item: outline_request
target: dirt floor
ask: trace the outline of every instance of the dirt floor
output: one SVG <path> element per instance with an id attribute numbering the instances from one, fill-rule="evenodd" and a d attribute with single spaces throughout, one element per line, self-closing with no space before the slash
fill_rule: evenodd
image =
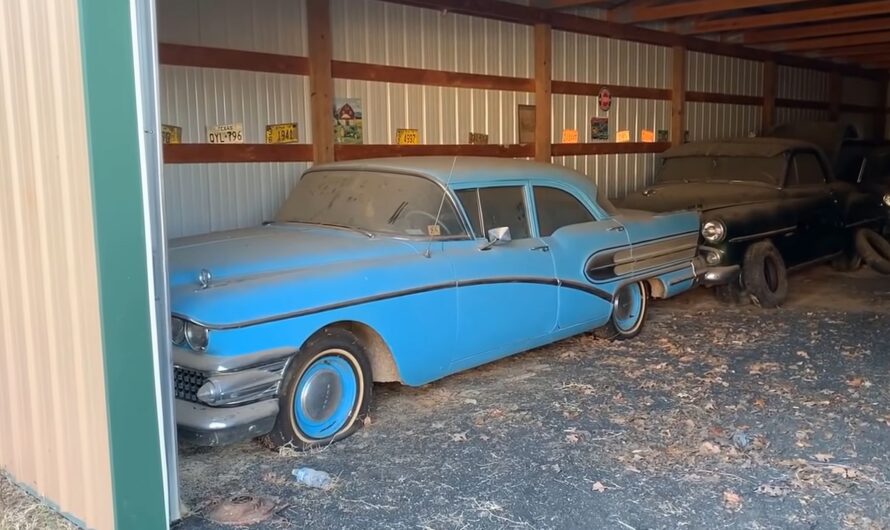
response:
<path id="1" fill-rule="evenodd" d="M 201 516 L 210 501 L 237 493 L 276 496 L 283 508 L 260 528 L 595 528 L 599 529 L 714 528 L 781 529 L 890 528 L 890 287 L 890 279 L 865 271 L 843 274 L 818 266 L 792 278 L 790 302 L 782 310 L 720 306 L 703 290 L 653 305 L 649 322 L 640 337 L 628 342 L 604 342 L 584 335 L 416 388 L 376 385 L 370 424 L 350 439 L 311 453 L 271 452 L 253 441 L 222 449 L 184 448 L 180 454 L 184 500 L 196 515 L 177 525 L 182 529 L 218 528 Z M 326 492 L 295 484 L 290 470 L 304 465 L 336 475 L 335 488 Z"/>
<path id="2" fill-rule="evenodd" d="M 75 526 L 37 499 L 15 485 L 4 475 L 0 473 L 0 530 L 75 530 Z"/>

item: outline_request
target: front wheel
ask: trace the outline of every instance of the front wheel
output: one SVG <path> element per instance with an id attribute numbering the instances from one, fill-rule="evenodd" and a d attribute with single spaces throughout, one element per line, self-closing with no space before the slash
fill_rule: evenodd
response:
<path id="1" fill-rule="evenodd" d="M 359 428 L 370 407 L 372 383 L 371 372 L 366 349 L 352 333 L 344 329 L 325 329 L 307 342 L 289 365 L 280 391 L 278 416 L 274 427 L 269 436 L 269 440 L 274 446 L 291 445 L 300 450 L 326 445 L 349 436 Z"/>
<path id="2" fill-rule="evenodd" d="M 618 289 L 613 297 L 612 308 L 612 314 L 608 324 L 599 329 L 595 333 L 598 338 L 625 340 L 632 338 L 639 334 L 645 321 L 648 305 L 646 283 L 642 281 L 625 285 Z"/>

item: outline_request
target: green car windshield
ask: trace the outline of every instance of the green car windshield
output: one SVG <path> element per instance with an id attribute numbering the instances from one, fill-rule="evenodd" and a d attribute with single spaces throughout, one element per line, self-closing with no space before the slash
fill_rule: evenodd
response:
<path id="1" fill-rule="evenodd" d="M 428 238 L 448 238 L 467 237 L 450 198 L 439 184 L 423 177 L 394 173 L 352 170 L 311 171 L 301 178 L 276 216 L 276 222 L 290 222 L 339 227 L 375 234 Z"/>
<path id="2" fill-rule="evenodd" d="M 663 160 L 661 168 L 656 178 L 656 182 L 704 182 L 713 181 L 728 182 L 735 181 L 764 183 L 777 186 L 782 183 L 785 170 L 786 160 L 784 154 L 772 157 L 706 156 L 698 156 L 667 158 Z"/>

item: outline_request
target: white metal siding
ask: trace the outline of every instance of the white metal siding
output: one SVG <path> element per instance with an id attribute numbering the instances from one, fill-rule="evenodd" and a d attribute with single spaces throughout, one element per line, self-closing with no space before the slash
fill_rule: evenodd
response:
<path id="1" fill-rule="evenodd" d="M 687 52 L 687 90 L 705 92 L 752 96 L 762 96 L 763 74 L 763 63 L 755 61 L 697 52 Z"/>
<path id="2" fill-rule="evenodd" d="M 672 49 L 665 47 L 560 31 L 552 31 L 552 76 L 553 80 L 636 86 L 651 88 L 670 88 L 671 79 Z"/>
<path id="3" fill-rule="evenodd" d="M 113 512 L 103 356 L 88 153 L 77 4 L 67 0 L 46 0 L 38 2 L 0 2 L 0 83 L 0 127 L 4 140 L 0 144 L 0 469 L 48 499 L 62 511 L 94 528 L 112 529 Z"/>
<path id="4" fill-rule="evenodd" d="M 829 76 L 827 72 L 788 66 L 780 65 L 777 68 L 777 97 L 785 99 L 820 101 L 829 101 Z"/>
<path id="5" fill-rule="evenodd" d="M 752 134 L 760 134 L 762 121 L 762 110 L 760 106 L 728 104 L 697 102 L 687 102 L 685 119 L 690 141 L 699 141 L 748 136 Z"/>

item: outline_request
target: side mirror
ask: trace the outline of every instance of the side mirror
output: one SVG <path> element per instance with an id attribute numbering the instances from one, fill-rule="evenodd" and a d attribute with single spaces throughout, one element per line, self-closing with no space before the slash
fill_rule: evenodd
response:
<path id="1" fill-rule="evenodd" d="M 487 235 L 488 242 L 479 250 L 488 250 L 499 243 L 512 241 L 510 229 L 509 227 L 498 227 L 488 230 Z"/>

